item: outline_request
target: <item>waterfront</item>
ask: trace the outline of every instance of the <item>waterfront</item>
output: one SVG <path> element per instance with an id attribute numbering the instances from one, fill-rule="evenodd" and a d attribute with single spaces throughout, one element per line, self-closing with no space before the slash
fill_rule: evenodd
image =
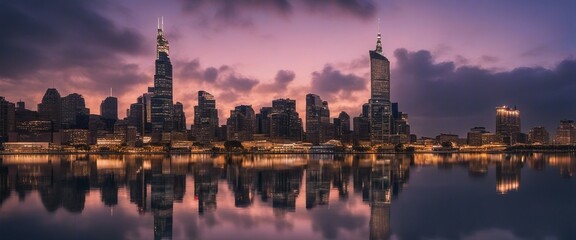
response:
<path id="1" fill-rule="evenodd" d="M 487 239 L 570 239 L 576 235 L 576 182 L 573 176 L 576 171 L 576 156 L 572 154 L 532 154 L 519 155 L 494 154 L 334 155 L 50 155 L 0 155 L 0 235 L 4 239 L 150 239 L 156 238 L 191 239 Z"/>

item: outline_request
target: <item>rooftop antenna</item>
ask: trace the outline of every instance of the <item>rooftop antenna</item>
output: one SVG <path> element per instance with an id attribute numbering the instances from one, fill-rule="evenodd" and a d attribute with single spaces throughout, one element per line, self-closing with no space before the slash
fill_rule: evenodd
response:
<path id="1" fill-rule="evenodd" d="M 157 29 L 160 29 L 160 18 L 158 18 L 157 21 Z"/>
<path id="2" fill-rule="evenodd" d="M 161 28 L 163 31 L 163 16 L 161 16 Z"/>
<path id="3" fill-rule="evenodd" d="M 378 33 L 380 33 L 380 18 L 378 18 Z"/>
<path id="4" fill-rule="evenodd" d="M 112 97 L 113 96 L 112 89 L 111 87 L 110 89 L 110 97 Z"/>

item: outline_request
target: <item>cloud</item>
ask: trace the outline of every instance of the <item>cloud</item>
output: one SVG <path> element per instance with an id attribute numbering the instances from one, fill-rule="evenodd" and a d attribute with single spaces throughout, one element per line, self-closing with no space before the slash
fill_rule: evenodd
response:
<path id="1" fill-rule="evenodd" d="M 20 93 L 42 93 L 48 87 L 55 86 L 63 95 L 82 89 L 89 89 L 95 93 L 93 101 L 97 102 L 96 96 L 103 96 L 113 85 L 115 92 L 121 94 L 139 84 L 149 80 L 149 76 L 143 74 L 137 65 L 128 63 L 122 59 L 126 56 L 136 56 L 145 54 L 144 39 L 136 30 L 117 23 L 100 12 L 120 11 L 115 3 L 106 0 L 97 2 L 84 0 L 74 1 L 57 0 L 49 2 L 38 0 L 0 2 L 0 27 L 3 33 L 0 43 L 0 50 L 3 54 L 0 58 L 0 86 L 5 86 L 12 91 L 4 93 L 9 98 L 21 98 L 28 102 L 38 102 L 41 96 L 34 94 L 16 96 Z"/>
<path id="2" fill-rule="evenodd" d="M 442 62 L 437 62 L 429 51 L 423 50 L 412 52 L 402 49 L 397 49 L 394 54 L 396 58 L 396 67 L 392 72 L 392 93 L 393 101 L 399 102 L 401 110 L 410 114 L 411 126 L 415 133 L 433 136 L 441 132 L 448 132 L 457 133 L 464 136 L 468 129 L 474 126 L 484 126 L 490 129 L 494 127 L 495 107 L 502 105 L 517 106 L 521 112 L 523 131 L 528 132 L 529 128 L 539 125 L 544 125 L 550 133 L 556 128 L 560 119 L 576 117 L 572 105 L 576 98 L 573 94 L 576 90 L 576 60 L 572 59 L 563 60 L 555 67 L 551 69 L 540 67 L 522 67 L 507 71 L 495 71 L 476 66 L 465 65 L 457 67 L 455 63 L 450 61 Z"/>
<path id="3" fill-rule="evenodd" d="M 274 82 L 270 83 L 268 83 L 260 84 L 257 91 L 264 94 L 273 92 L 271 93 L 285 92 L 287 89 L 289 84 L 294 81 L 295 77 L 295 73 L 293 71 L 287 70 L 279 70 L 276 75 L 274 79 Z"/>
<path id="4" fill-rule="evenodd" d="M 346 15 L 361 19 L 371 19 L 375 14 L 377 10 L 374 0 L 322 0 L 306 1 L 284 0 L 181 0 L 184 12 L 189 13 L 198 19 L 197 25 L 217 29 L 229 27 L 253 27 L 255 22 L 252 16 L 263 11 L 279 15 L 283 17 L 288 17 L 295 11 L 305 11 L 309 13 L 322 14 L 327 16 Z"/>
<path id="5" fill-rule="evenodd" d="M 321 72 L 313 72 L 312 75 L 311 89 L 312 93 L 318 94 L 323 98 L 330 100 L 336 98 L 337 95 L 342 94 L 349 96 L 352 92 L 366 90 L 367 79 L 357 76 L 353 74 L 344 74 L 339 70 L 327 64 Z"/>

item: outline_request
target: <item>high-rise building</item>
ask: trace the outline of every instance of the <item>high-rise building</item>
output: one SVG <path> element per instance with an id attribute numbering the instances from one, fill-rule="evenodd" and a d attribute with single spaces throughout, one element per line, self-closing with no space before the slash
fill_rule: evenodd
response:
<path id="1" fill-rule="evenodd" d="M 174 130 L 179 131 L 185 131 L 186 129 L 186 120 L 183 103 L 177 102 L 178 103 L 174 104 Z"/>
<path id="2" fill-rule="evenodd" d="M 62 102 L 61 97 L 59 93 L 56 89 L 52 88 L 48 88 L 45 94 L 42 99 L 42 102 L 38 106 L 38 113 L 41 121 L 42 120 L 52 121 L 52 127 L 53 131 L 58 131 L 61 126 L 61 114 Z"/>
<path id="3" fill-rule="evenodd" d="M 350 120 L 350 116 L 345 112 L 341 112 L 338 117 L 339 118 L 334 118 L 333 123 L 334 121 L 334 135 L 335 139 L 341 140 L 342 143 L 349 143 L 351 140 L 351 132 L 350 127 L 351 125 Z"/>
<path id="4" fill-rule="evenodd" d="M 194 130 L 195 136 L 197 141 L 206 142 L 214 141 L 216 139 L 219 122 L 218 117 L 218 111 L 216 108 L 216 101 L 213 95 L 207 92 L 203 91 L 198 91 L 198 105 L 194 107 Z"/>
<path id="5" fill-rule="evenodd" d="M 299 115 L 296 111 L 296 100 L 286 99 L 277 99 L 272 101 L 272 113 L 270 116 L 271 125 L 270 123 L 270 138 L 277 140 L 283 140 L 302 141 L 302 121 L 299 117 Z"/>
<path id="6" fill-rule="evenodd" d="M 325 142 L 329 140 L 329 133 L 331 129 L 329 129 L 330 121 L 330 114 L 327 102 L 322 100 L 318 95 L 314 94 L 306 94 L 306 131 L 307 141 L 317 145 L 320 143 Z"/>
<path id="7" fill-rule="evenodd" d="M 271 124 L 270 120 L 270 116 L 272 113 L 272 107 L 263 107 L 260 109 L 260 113 L 256 114 L 256 119 L 257 123 L 256 124 L 257 128 L 256 132 L 257 134 L 261 134 L 269 136 L 270 134 L 270 124 Z"/>
<path id="8" fill-rule="evenodd" d="M 506 106 L 496 107 L 496 134 L 502 137 L 504 143 L 511 145 L 516 144 L 518 136 L 521 132 L 520 111 L 515 107 L 511 108 Z"/>
<path id="9" fill-rule="evenodd" d="M 471 146 L 482 146 L 483 144 L 483 134 L 490 133 L 484 128 L 486 127 L 473 127 L 467 134 L 467 144 Z"/>
<path id="10" fill-rule="evenodd" d="M 103 118 L 117 120 L 118 118 L 118 99 L 115 97 L 110 96 L 101 102 L 100 109 L 100 114 Z"/>
<path id="11" fill-rule="evenodd" d="M 253 136 L 256 126 L 256 122 L 255 113 L 251 106 L 252 105 L 242 105 L 234 107 L 236 108 L 230 111 L 230 116 L 227 121 L 227 140 L 248 141 L 253 140 Z"/>
<path id="12" fill-rule="evenodd" d="M 62 108 L 62 129 L 88 129 L 89 115 L 90 114 L 89 109 L 85 107 L 85 101 L 81 94 L 73 93 L 62 98 L 61 104 Z"/>
<path id="13" fill-rule="evenodd" d="M 354 131 L 354 137 L 355 141 L 369 141 L 370 139 L 370 105 L 369 103 L 365 103 L 362 107 L 362 112 L 358 117 L 354 117 L 353 119 Z"/>
<path id="14" fill-rule="evenodd" d="M 154 82 L 154 95 L 151 99 L 151 115 L 152 129 L 159 131 L 171 131 L 173 128 L 173 92 L 172 65 L 169 56 L 169 44 L 163 33 L 163 26 L 158 26 L 156 55 Z"/>
<path id="15" fill-rule="evenodd" d="M 3 97 L 0 97 L 0 143 L 9 141 L 9 133 L 15 131 L 15 104 L 8 101 Z"/>
<path id="16" fill-rule="evenodd" d="M 529 143 L 534 144 L 549 144 L 549 134 L 545 127 L 541 126 L 535 126 L 537 127 L 533 127 L 529 132 Z"/>
<path id="17" fill-rule="evenodd" d="M 134 103 L 130 105 L 130 109 L 128 119 L 128 123 L 130 126 L 134 126 L 141 135 L 144 134 L 145 128 L 145 108 L 144 104 L 140 103 Z"/>
<path id="18" fill-rule="evenodd" d="M 565 145 L 572 144 L 576 141 L 576 126 L 573 120 L 561 120 L 560 123 L 559 127 L 557 128 L 556 135 L 555 143 L 557 144 L 561 144 Z"/>
<path id="19" fill-rule="evenodd" d="M 376 48 L 377 49 L 369 51 L 371 72 L 371 99 L 369 100 L 370 108 L 370 113 L 369 117 L 370 123 L 370 139 L 373 145 L 374 144 L 389 142 L 392 128 L 392 117 L 390 97 L 390 62 L 382 53 L 381 36 L 378 32 Z"/>

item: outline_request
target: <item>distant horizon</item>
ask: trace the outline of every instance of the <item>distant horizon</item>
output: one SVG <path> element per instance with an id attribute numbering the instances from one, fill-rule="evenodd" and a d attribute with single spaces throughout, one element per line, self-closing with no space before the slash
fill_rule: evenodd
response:
<path id="1" fill-rule="evenodd" d="M 197 91 L 204 90 L 215 95 L 221 125 L 225 122 L 235 105 L 251 105 L 257 113 L 262 106 L 271 106 L 272 99 L 283 98 L 295 99 L 300 117 L 305 118 L 305 94 L 313 93 L 328 101 L 332 119 L 344 110 L 352 118 L 359 115 L 362 104 L 370 99 L 368 51 L 375 48 L 379 20 L 384 54 L 391 62 L 391 100 L 399 103 L 400 111 L 408 114 L 412 132 L 418 136 L 433 137 L 441 133 L 452 133 L 464 137 L 471 127 L 481 126 L 494 133 L 496 106 L 517 106 L 522 120 L 522 132 L 526 133 L 534 126 L 544 126 L 552 136 L 561 119 L 576 119 L 576 45 L 575 17 L 571 12 L 576 3 L 524 1 L 443 4 L 426 2 L 352 1 L 348 4 L 326 1 L 284 1 L 286 6 L 274 1 L 254 4 L 249 1 L 219 2 L 193 2 L 185 0 L 167 3 L 146 2 L 141 3 L 134 0 L 93 2 L 85 1 L 45 3 L 37 0 L 0 3 L 0 25 L 5 31 L 4 41 L 0 42 L 0 95 L 11 102 L 24 101 L 28 109 L 36 110 L 46 89 L 53 86 L 64 96 L 73 93 L 82 94 L 92 114 L 99 113 L 99 103 L 108 96 L 111 87 L 119 101 L 119 118 L 125 117 L 126 108 L 153 83 L 156 18 L 163 16 L 166 37 L 170 42 L 170 55 L 174 69 L 174 102 L 182 102 L 187 116 L 187 129 L 192 123 Z"/>

